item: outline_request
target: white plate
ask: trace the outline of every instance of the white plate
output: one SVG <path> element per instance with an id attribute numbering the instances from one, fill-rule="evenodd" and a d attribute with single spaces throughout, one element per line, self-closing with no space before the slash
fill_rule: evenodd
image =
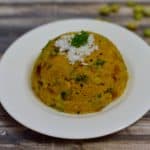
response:
<path id="1" fill-rule="evenodd" d="M 150 108 L 150 72 L 149 68 L 150 64 L 150 47 L 136 35 L 121 27 L 110 23 L 86 19 L 74 19 L 70 20 L 60 21 L 43 25 L 25 34 L 11 45 L 3 57 L 0 64 L 0 99 L 2 104 L 5 109 L 12 117 L 23 125 L 33 130 L 46 135 L 62 138 L 73 139 L 81 139 L 98 137 L 110 134 L 120 130 L 132 124 L 145 114 Z M 34 95 L 30 87 L 30 76 L 33 63 L 46 43 L 51 39 L 65 32 L 74 31 L 79 31 L 81 30 L 87 30 L 102 34 L 107 37 L 117 45 L 125 60 L 129 73 L 129 82 L 126 91 L 122 97 L 113 104 L 112 104 L 101 112 L 89 115 L 76 116 L 63 114 L 49 108 L 39 101 L 37 99 Z"/>

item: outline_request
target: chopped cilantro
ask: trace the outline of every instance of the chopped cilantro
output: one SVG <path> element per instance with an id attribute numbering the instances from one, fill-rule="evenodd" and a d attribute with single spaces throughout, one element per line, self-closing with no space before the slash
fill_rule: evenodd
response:
<path id="1" fill-rule="evenodd" d="M 103 66 L 104 65 L 106 61 L 99 59 L 97 59 L 94 63 L 94 65 L 99 66 Z"/>
<path id="2" fill-rule="evenodd" d="M 71 45 L 77 48 L 79 48 L 81 46 L 86 44 L 88 39 L 89 33 L 84 31 L 79 32 L 81 33 L 76 33 L 73 38 L 71 42 Z"/>
<path id="3" fill-rule="evenodd" d="M 80 82 L 86 82 L 88 78 L 87 75 L 83 74 L 79 75 L 78 74 L 75 78 L 75 81 Z"/>
<path id="4" fill-rule="evenodd" d="M 100 92 L 98 95 L 97 93 L 97 98 L 101 98 L 102 96 L 102 94 Z"/>
<path id="5" fill-rule="evenodd" d="M 65 90 L 61 91 L 60 95 L 62 100 L 68 100 L 71 93 L 71 91 L 69 90 Z"/>

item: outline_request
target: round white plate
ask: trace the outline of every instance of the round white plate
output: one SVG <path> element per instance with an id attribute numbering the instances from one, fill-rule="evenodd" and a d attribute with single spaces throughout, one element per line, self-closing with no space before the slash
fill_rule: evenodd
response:
<path id="1" fill-rule="evenodd" d="M 5 109 L 12 117 L 23 125 L 33 130 L 46 135 L 62 138 L 73 139 L 82 139 L 99 137 L 113 133 L 122 129 L 132 124 L 145 114 L 150 108 L 150 72 L 149 68 L 150 64 L 150 48 L 144 41 L 134 34 L 119 26 L 110 23 L 86 19 L 72 19 L 70 20 L 60 21 L 43 25 L 27 33 L 14 42 L 8 49 L 2 59 L 0 65 L 0 99 L 1 103 Z M 30 86 L 30 76 L 33 64 L 36 58 L 40 54 L 41 50 L 49 40 L 65 32 L 75 31 L 79 31 L 82 30 L 87 30 L 102 34 L 110 39 L 117 46 L 124 58 L 129 72 L 129 82 L 124 95 L 114 103 L 108 106 L 107 108 L 100 112 L 88 115 L 75 116 L 61 113 L 54 110 L 46 106 L 35 97 Z"/>

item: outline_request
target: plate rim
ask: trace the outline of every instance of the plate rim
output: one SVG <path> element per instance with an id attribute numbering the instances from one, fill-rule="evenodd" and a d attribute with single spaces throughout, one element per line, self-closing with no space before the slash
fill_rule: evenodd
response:
<path id="1" fill-rule="evenodd" d="M 44 133 L 43 131 L 39 131 L 38 129 L 34 129 L 30 126 L 27 125 L 23 123 L 24 122 L 19 120 L 8 111 L 6 107 L 3 100 L 1 99 L 3 98 L 0 98 L 0 102 L 5 111 L 15 120 L 18 122 L 22 125 L 32 130 L 33 131 L 35 131 L 41 134 L 48 135 L 46 136 L 51 136 L 64 139 L 89 139 L 94 138 L 101 137 L 111 134 L 115 133 L 131 125 L 137 121 L 139 119 L 147 112 L 149 111 L 149 109 L 144 112 L 142 113 L 144 114 L 139 115 L 135 120 L 130 122 L 130 123 L 127 124 L 129 125 L 125 125 L 111 132 L 101 135 L 97 136 L 81 137 L 75 138 L 77 137 L 68 137 L 64 136 L 64 137 L 61 136 Z M 26 32 L 17 38 L 6 50 L 2 56 L 0 60 L 0 67 L 2 63 L 2 62 L 4 59 L 4 57 L 7 57 L 7 54 L 11 49 L 14 45 L 14 44 L 18 42 L 19 40 L 20 39 L 31 32 L 37 30 L 42 27 L 47 26 L 53 23 L 64 22 L 65 20 L 65 22 L 69 20 L 69 21 L 73 20 L 74 21 L 78 20 L 79 22 L 79 20 L 83 21 L 86 20 L 91 21 L 102 22 L 113 25 L 114 27 L 114 25 L 119 27 L 120 29 L 120 27 L 125 30 L 129 32 L 135 36 L 135 34 L 120 26 L 121 25 L 112 24 L 114 23 L 109 23 L 105 21 L 97 21 L 93 19 L 89 19 L 83 18 L 77 19 L 78 18 L 74 19 L 65 19 L 58 21 L 56 21 L 44 24 L 37 27 L 28 31 L 29 32 Z M 137 37 L 145 43 L 145 41 L 136 35 L 136 37 Z"/>

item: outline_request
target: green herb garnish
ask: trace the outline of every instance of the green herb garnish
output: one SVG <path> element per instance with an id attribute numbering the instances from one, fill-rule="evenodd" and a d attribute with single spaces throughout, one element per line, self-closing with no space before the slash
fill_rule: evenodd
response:
<path id="1" fill-rule="evenodd" d="M 99 66 L 103 66 L 104 65 L 106 61 L 99 59 L 97 59 L 94 63 L 94 65 Z"/>
<path id="2" fill-rule="evenodd" d="M 79 74 L 81 75 L 77 75 L 75 78 L 75 81 L 80 82 L 86 82 L 88 78 L 88 76 L 84 74 Z"/>
<path id="3" fill-rule="evenodd" d="M 89 36 L 89 33 L 84 31 L 79 32 L 81 33 L 76 33 L 73 38 L 71 42 L 71 45 L 78 48 L 79 47 L 86 44 Z"/>
<path id="4" fill-rule="evenodd" d="M 102 94 L 100 93 L 99 94 L 98 93 L 96 97 L 98 98 L 101 98 L 102 96 Z"/>
<path id="5" fill-rule="evenodd" d="M 61 91 L 60 95 L 62 100 L 69 100 L 71 92 L 69 89 L 67 90 L 65 90 Z"/>

